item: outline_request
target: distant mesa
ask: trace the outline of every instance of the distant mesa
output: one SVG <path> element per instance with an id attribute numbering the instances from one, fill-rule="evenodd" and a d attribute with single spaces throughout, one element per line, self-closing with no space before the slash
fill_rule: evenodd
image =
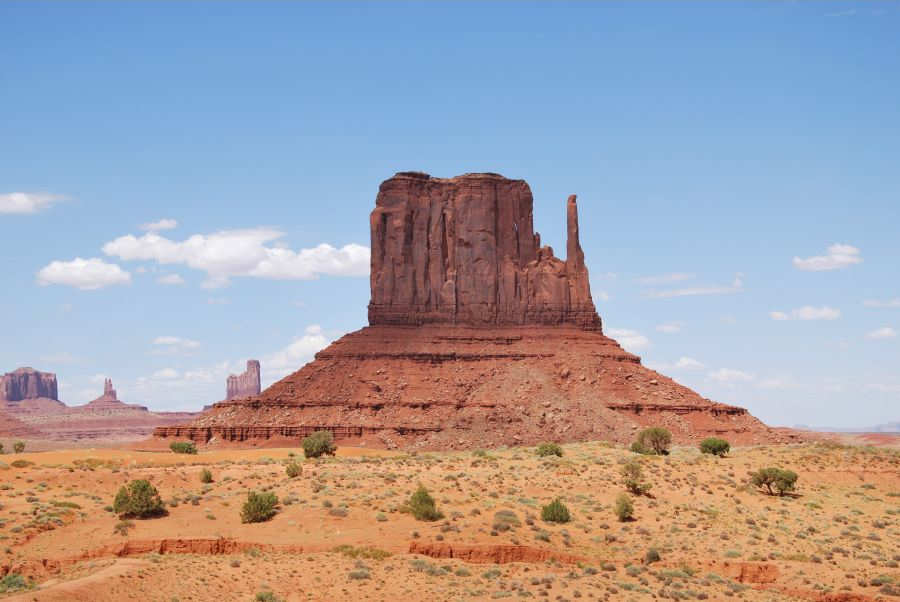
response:
<path id="1" fill-rule="evenodd" d="M 371 256 L 369 326 L 344 336 L 315 355 L 315 360 L 257 394 L 220 401 L 189 424 L 156 428 L 157 437 L 189 438 L 198 442 L 292 440 L 324 428 L 346 444 L 411 449 L 460 449 L 604 439 L 628 444 L 643 426 L 668 427 L 678 443 L 690 443 L 707 436 L 723 436 L 736 445 L 796 440 L 796 434 L 767 427 L 741 407 L 716 403 L 642 365 L 641 360 L 605 335 L 592 298 L 580 237 L 577 201 L 573 194 L 565 203 L 567 223 L 566 260 L 558 259 L 533 228 L 533 197 L 527 182 L 489 173 L 473 173 L 447 179 L 416 172 L 401 172 L 381 183 L 370 218 Z"/>
<path id="2" fill-rule="evenodd" d="M 150 411 L 146 406 L 135 404 L 128 404 L 118 400 L 116 391 L 113 387 L 111 378 L 105 378 L 103 394 L 99 397 L 82 406 L 77 406 L 73 409 L 80 408 L 84 410 L 95 411 L 107 411 L 134 410 L 144 412 Z"/>
<path id="3" fill-rule="evenodd" d="M 251 359 L 246 362 L 246 371 L 237 375 L 232 374 L 227 377 L 226 388 L 226 400 L 253 396 L 258 395 L 261 391 L 260 368 L 260 361 Z"/>
<path id="4" fill-rule="evenodd" d="M 15 402 L 30 399 L 36 399 L 40 398 L 58 401 L 58 388 L 56 375 L 52 373 L 40 372 L 30 367 L 23 367 L 3 375 L 0 379 L 0 401 Z"/>

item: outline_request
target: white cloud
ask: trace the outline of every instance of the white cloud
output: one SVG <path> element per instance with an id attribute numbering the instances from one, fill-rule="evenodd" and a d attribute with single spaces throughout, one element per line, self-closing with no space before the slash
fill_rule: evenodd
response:
<path id="1" fill-rule="evenodd" d="M 897 333 L 895 329 L 891 327 L 882 327 L 867 333 L 866 337 L 870 339 L 886 339 L 893 338 L 897 337 Z"/>
<path id="2" fill-rule="evenodd" d="M 611 297 L 607 292 L 603 291 L 599 291 L 596 295 L 597 298 L 601 301 L 608 301 L 612 298 Z"/>
<path id="3" fill-rule="evenodd" d="M 656 285 L 693 279 L 696 274 L 676 272 L 667 274 L 644 277 L 638 279 L 638 283 L 645 285 Z"/>
<path id="4" fill-rule="evenodd" d="M 312 325 L 307 327 L 303 336 L 297 338 L 283 349 L 264 357 L 261 361 L 263 373 L 272 378 L 279 379 L 299 369 L 313 358 L 314 354 L 328 345 L 329 341 L 324 335 L 320 326 Z"/>
<path id="5" fill-rule="evenodd" d="M 900 393 L 900 384 L 893 384 L 873 383 L 866 385 L 866 388 L 872 390 L 884 393 Z"/>
<path id="6" fill-rule="evenodd" d="M 40 193 L 34 193 L 14 192 L 6 194 L 0 194 L 0 214 L 32 214 L 48 208 L 58 201 L 66 200 L 67 197 L 60 195 Z"/>
<path id="7" fill-rule="evenodd" d="M 93 290 L 102 288 L 106 286 L 131 283 L 131 275 L 116 264 L 108 263 L 99 258 L 84 259 L 77 257 L 70 261 L 54 261 L 43 268 L 37 273 L 37 282 L 42 286 L 57 284 L 72 286 L 84 290 Z"/>
<path id="8" fill-rule="evenodd" d="M 743 289 L 742 273 L 738 273 L 730 285 L 720 285 L 693 287 L 660 290 L 648 292 L 645 296 L 651 298 L 669 298 L 687 296 L 714 295 L 731 294 L 741 292 Z"/>
<path id="9" fill-rule="evenodd" d="M 144 223 L 139 226 L 141 230 L 152 232 L 177 228 L 178 222 L 174 219 L 163 218 L 155 222 Z"/>
<path id="10" fill-rule="evenodd" d="M 681 332 L 682 328 L 682 323 L 678 322 L 671 322 L 662 324 L 656 326 L 656 330 L 663 333 L 668 334 L 675 334 Z"/>
<path id="11" fill-rule="evenodd" d="M 683 356 L 675 363 L 675 367 L 679 369 L 702 369 L 706 366 L 699 361 L 693 358 Z"/>
<path id="12" fill-rule="evenodd" d="M 879 308 L 900 308 L 900 297 L 887 300 L 868 300 L 864 301 L 864 305 L 868 307 Z"/>
<path id="13" fill-rule="evenodd" d="M 707 374 L 707 378 L 714 381 L 729 384 L 739 382 L 746 382 L 751 381 L 755 378 L 752 374 L 739 370 L 726 368 L 722 368 L 715 371 L 712 371 Z"/>
<path id="14" fill-rule="evenodd" d="M 769 314 L 771 319 L 779 321 L 794 320 L 801 320 L 805 321 L 818 320 L 835 320 L 841 316 L 840 310 L 826 306 L 819 307 L 809 306 L 802 306 L 804 307 L 794 309 L 789 313 L 778 311 L 773 311 Z"/>
<path id="15" fill-rule="evenodd" d="M 851 245 L 837 243 L 830 245 L 827 249 L 827 254 L 822 256 L 815 256 L 807 258 L 793 257 L 793 264 L 795 268 L 806 271 L 825 271 L 845 268 L 863 261 L 858 248 Z"/>
<path id="16" fill-rule="evenodd" d="M 153 232 L 137 237 L 127 234 L 103 245 L 104 253 L 125 260 L 147 260 L 165 264 L 182 264 L 207 273 L 208 278 L 203 286 L 213 288 L 228 284 L 230 278 L 240 276 L 284 280 L 303 280 L 314 279 L 321 275 L 358 276 L 369 275 L 370 248 L 351 243 L 339 249 L 327 244 L 297 251 L 275 245 L 265 246 L 283 237 L 285 233 L 269 228 L 221 231 L 210 235 L 196 234 L 183 241 L 173 241 Z"/>
<path id="17" fill-rule="evenodd" d="M 179 372 L 172 368 L 165 368 L 154 372 L 151 376 L 151 378 L 157 380 L 173 380 L 179 378 Z"/>
<path id="18" fill-rule="evenodd" d="M 159 284 L 170 285 L 180 285 L 185 283 L 184 279 L 180 275 L 176 274 L 168 274 L 158 278 L 157 281 Z"/>
<path id="19" fill-rule="evenodd" d="M 196 348 L 200 346 L 199 342 L 194 340 L 173 336 L 158 336 L 151 342 L 155 345 L 186 348 Z"/>
<path id="20" fill-rule="evenodd" d="M 650 345 L 650 341 L 647 337 L 636 331 L 627 329 L 607 329 L 606 334 L 619 342 L 622 347 L 629 351 L 636 351 L 645 348 Z"/>

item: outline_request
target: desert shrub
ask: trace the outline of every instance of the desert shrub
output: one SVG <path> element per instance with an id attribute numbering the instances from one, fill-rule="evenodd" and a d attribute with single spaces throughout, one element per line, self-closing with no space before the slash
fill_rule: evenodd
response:
<path id="1" fill-rule="evenodd" d="M 632 500 L 626 493 L 621 493 L 616 499 L 614 507 L 614 512 L 620 521 L 626 521 L 632 518 L 634 512 Z"/>
<path id="2" fill-rule="evenodd" d="M 652 486 L 642 481 L 643 477 L 641 464 L 636 460 L 630 460 L 623 465 L 622 470 L 622 474 L 626 488 L 631 492 L 641 496 L 648 493 Z"/>
<path id="3" fill-rule="evenodd" d="M 309 436 L 303 439 L 302 444 L 304 451 L 305 458 L 317 458 L 323 455 L 329 455 L 334 456 L 336 451 L 336 447 L 333 442 L 333 434 L 329 431 L 316 431 Z"/>
<path id="4" fill-rule="evenodd" d="M 563 450 L 558 444 L 550 442 L 542 443 L 537 447 L 536 452 L 539 457 L 545 457 L 553 455 L 560 457 L 564 456 L 563 455 Z"/>
<path id="5" fill-rule="evenodd" d="M 651 548 L 647 550 L 644 559 L 644 564 L 650 564 L 654 562 L 657 562 L 661 560 L 660 554 L 656 548 Z"/>
<path id="6" fill-rule="evenodd" d="M 769 495 L 773 495 L 777 494 L 782 496 L 786 493 L 794 490 L 798 476 L 795 472 L 778 468 L 771 467 L 761 469 L 751 474 L 751 483 L 756 487 L 766 489 Z"/>
<path id="7" fill-rule="evenodd" d="M 130 529 L 134 527 L 135 523 L 129 520 L 122 520 L 117 523 L 114 527 L 113 532 L 122 536 L 127 536 Z"/>
<path id="8" fill-rule="evenodd" d="M 207 484 L 213 482 L 213 477 L 212 472 L 208 469 L 204 468 L 201 472 L 200 477 L 201 482 Z"/>
<path id="9" fill-rule="evenodd" d="M 270 492 L 259 493 L 252 491 L 248 493 L 248 497 L 241 510 L 241 517 L 242 523 L 250 523 L 265 522 L 274 516 L 277 512 L 278 498 L 274 493 Z"/>
<path id="10" fill-rule="evenodd" d="M 711 437 L 713 438 L 705 438 L 700 444 L 700 451 L 705 454 L 712 454 L 721 457 L 727 454 L 730 450 L 730 444 L 724 439 Z"/>
<path id="11" fill-rule="evenodd" d="M 255 597 L 255 602 L 283 602 L 283 600 L 277 597 L 273 592 L 269 591 L 263 591 L 257 593 Z"/>
<path id="12" fill-rule="evenodd" d="M 671 433 L 666 429 L 659 427 L 651 427 L 641 431 L 637 437 L 636 443 L 642 448 L 652 450 L 652 453 L 663 455 L 668 453 L 672 438 Z M 631 451 L 635 451 L 633 446 Z"/>
<path id="13" fill-rule="evenodd" d="M 443 518 L 443 514 L 437 510 L 435 501 L 424 486 L 420 484 L 418 488 L 412 495 L 403 509 L 411 513 L 417 520 L 431 521 Z"/>
<path id="14" fill-rule="evenodd" d="M 8 593 L 31 589 L 34 587 L 34 583 L 28 579 L 16 573 L 9 573 L 0 579 L 0 593 Z"/>
<path id="15" fill-rule="evenodd" d="M 13 449 L 15 453 L 23 453 L 25 449 L 26 445 L 23 441 L 16 441 L 13 445 Z"/>
<path id="16" fill-rule="evenodd" d="M 34 463 L 28 460 L 20 459 L 11 462 L 10 465 L 15 468 L 25 468 L 33 465 Z"/>
<path id="17" fill-rule="evenodd" d="M 139 479 L 131 481 L 128 485 L 121 487 L 116 496 L 113 505 L 114 512 L 122 517 L 147 518 L 161 515 L 165 513 L 164 505 L 156 488 L 147 480 Z"/>
<path id="18" fill-rule="evenodd" d="M 285 469 L 286 475 L 290 478 L 296 478 L 302 474 L 302 468 L 299 463 L 292 461 L 287 464 Z"/>
<path id="19" fill-rule="evenodd" d="M 0 442 L 0 454 L 4 454 L 5 453 L 4 446 L 2 442 Z"/>
<path id="20" fill-rule="evenodd" d="M 189 454 L 196 454 L 197 452 L 196 444 L 192 441 L 174 441 L 170 444 L 170 448 L 174 453 Z"/>
<path id="21" fill-rule="evenodd" d="M 514 511 L 510 510 L 504 509 L 496 512 L 494 516 L 494 521 L 492 529 L 498 532 L 503 532 L 520 527 L 521 523 Z"/>
<path id="22" fill-rule="evenodd" d="M 571 521 L 571 516 L 567 507 L 563 504 L 559 498 L 556 498 L 549 504 L 542 507 L 541 514 L 541 518 L 546 522 L 565 523 Z"/>
<path id="23" fill-rule="evenodd" d="M 646 455 L 651 455 L 655 453 L 651 448 L 645 447 L 636 441 L 631 444 L 630 448 L 629 448 L 631 452 Z"/>

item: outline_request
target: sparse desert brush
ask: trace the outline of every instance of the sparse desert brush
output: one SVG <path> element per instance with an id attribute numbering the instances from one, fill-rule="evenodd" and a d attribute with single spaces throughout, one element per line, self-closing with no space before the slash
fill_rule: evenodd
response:
<path id="1" fill-rule="evenodd" d="M 726 455 L 730 450 L 730 445 L 728 441 L 720 438 L 711 437 L 703 440 L 700 444 L 700 451 L 704 454 L 710 454 L 722 457 Z"/>
<path id="2" fill-rule="evenodd" d="M 116 496 L 113 505 L 114 512 L 123 518 L 149 518 L 165 514 L 164 504 L 157 490 L 149 481 L 141 479 L 131 481 L 128 485 L 121 487 Z"/>
<path id="3" fill-rule="evenodd" d="M 421 483 L 418 488 L 412 495 L 406 504 L 401 510 L 411 513 L 417 520 L 430 521 L 439 520 L 445 515 L 437 510 L 435 500 Z"/>
<path id="4" fill-rule="evenodd" d="M 173 441 L 169 446 L 171 450 L 175 453 L 188 454 L 197 454 L 197 450 L 196 445 L 193 441 Z"/>
<path id="5" fill-rule="evenodd" d="M 242 523 L 251 523 L 264 522 L 272 518 L 277 513 L 278 498 L 274 493 L 270 492 L 259 493 L 252 491 L 248 493 L 248 497 L 241 510 L 241 517 Z"/>
<path id="6" fill-rule="evenodd" d="M 317 458 L 326 455 L 335 456 L 336 448 L 333 441 L 333 436 L 331 431 L 316 431 L 307 437 L 303 439 L 302 444 L 304 451 L 305 458 Z"/>
<path id="7" fill-rule="evenodd" d="M 504 509 L 496 512 L 494 516 L 493 530 L 499 532 L 503 532 L 520 527 L 521 523 L 514 511 Z"/>
<path id="8" fill-rule="evenodd" d="M 22 459 L 18 459 L 20 460 L 15 460 L 10 463 L 11 466 L 15 468 L 24 468 L 35 465 L 30 461 Z"/>
<path id="9" fill-rule="evenodd" d="M 257 593 L 255 597 L 255 602 L 283 602 L 283 600 L 270 591 L 263 591 Z"/>
<path id="10" fill-rule="evenodd" d="M 780 497 L 795 489 L 798 476 L 795 472 L 773 467 L 759 469 L 751 475 L 751 484 L 758 488 L 765 488 L 770 496 L 777 493 Z"/>
<path id="11" fill-rule="evenodd" d="M 291 461 L 286 465 L 285 470 L 287 477 L 292 478 L 296 478 L 302 474 L 302 468 L 300 464 L 295 461 Z"/>
<path id="12" fill-rule="evenodd" d="M 660 561 L 661 559 L 659 552 L 656 548 L 651 548 L 647 550 L 647 551 L 644 557 L 644 563 L 649 564 Z"/>
<path id="13" fill-rule="evenodd" d="M 354 559 L 371 559 L 379 561 L 391 556 L 391 553 L 380 549 L 368 546 L 356 547 L 344 544 L 333 548 L 332 551 Z"/>
<path id="14" fill-rule="evenodd" d="M 135 524 L 132 520 L 124 520 L 117 522 L 113 530 L 113 532 L 122 536 L 127 536 L 130 529 L 134 528 Z"/>
<path id="15" fill-rule="evenodd" d="M 640 495 L 644 495 L 648 493 L 652 486 L 648 483 L 643 482 L 643 474 L 641 464 L 635 458 L 626 462 L 622 468 L 622 474 L 626 488 L 631 492 Z"/>
<path id="16" fill-rule="evenodd" d="M 16 573 L 9 573 L 0 579 L 0 593 L 9 593 L 33 589 L 35 585 L 30 579 L 27 579 L 21 575 Z"/>
<path id="17" fill-rule="evenodd" d="M 200 474 L 200 479 L 202 483 L 208 484 L 213 482 L 213 477 L 212 472 L 208 469 L 204 468 Z"/>
<path id="18" fill-rule="evenodd" d="M 614 512 L 619 520 L 623 522 L 632 519 L 634 511 L 633 507 L 633 503 L 630 497 L 626 493 L 622 493 L 615 499 Z"/>
<path id="19" fill-rule="evenodd" d="M 546 442 L 539 445 L 536 450 L 536 454 L 540 457 L 554 456 L 561 457 L 563 456 L 563 450 L 558 444 L 550 442 Z"/>
<path id="20" fill-rule="evenodd" d="M 24 451 L 26 446 L 25 442 L 21 441 L 16 441 L 13 446 L 13 449 L 16 454 L 25 452 Z"/>
<path id="21" fill-rule="evenodd" d="M 644 454 L 650 453 L 660 455 L 668 454 L 672 439 L 671 432 L 664 428 L 660 427 L 650 427 L 639 432 L 636 441 L 632 444 L 631 451 Z"/>
<path id="22" fill-rule="evenodd" d="M 549 504 L 542 507 L 541 513 L 541 517 L 545 522 L 566 523 L 571 520 L 571 515 L 568 509 L 558 497 Z"/>

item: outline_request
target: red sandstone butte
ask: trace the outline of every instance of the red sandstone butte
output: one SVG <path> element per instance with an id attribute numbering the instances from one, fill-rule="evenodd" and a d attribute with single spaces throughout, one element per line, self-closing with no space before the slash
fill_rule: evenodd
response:
<path id="1" fill-rule="evenodd" d="M 228 375 L 226 383 L 226 395 L 225 400 L 229 400 L 242 397 L 247 397 L 257 395 L 261 392 L 260 369 L 260 361 L 251 359 L 247 361 L 246 367 L 246 371 L 238 375 Z"/>
<path id="2" fill-rule="evenodd" d="M 453 449 L 603 439 L 627 443 L 642 426 L 665 426 L 678 443 L 687 443 L 711 435 L 725 436 L 735 445 L 787 441 L 796 435 L 769 428 L 740 407 L 718 404 L 643 366 L 638 358 L 604 335 L 590 292 L 588 274 L 579 240 L 576 196 L 567 199 L 567 260 L 557 259 L 532 228 L 533 199 L 527 183 L 493 174 L 469 174 L 445 180 L 414 172 L 402 172 L 382 183 L 371 218 L 371 296 L 368 327 L 342 337 L 317 354 L 315 360 L 253 397 L 220 402 L 188 425 L 158 427 L 154 432 L 159 437 L 189 438 L 200 443 L 298 438 L 320 429 L 330 430 L 341 442 L 413 449 Z"/>

